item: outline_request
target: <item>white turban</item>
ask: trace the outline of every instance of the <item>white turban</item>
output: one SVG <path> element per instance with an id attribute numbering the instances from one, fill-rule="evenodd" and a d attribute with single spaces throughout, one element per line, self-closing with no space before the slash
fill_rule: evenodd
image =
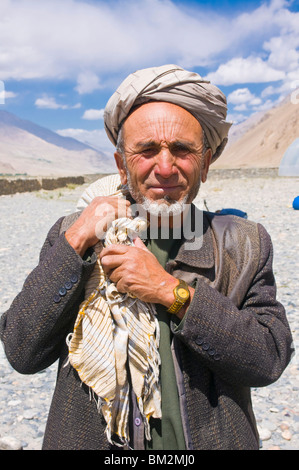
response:
<path id="1" fill-rule="evenodd" d="M 189 111 L 200 123 L 204 131 L 213 155 L 212 162 L 220 156 L 227 142 L 227 136 L 231 123 L 226 122 L 227 104 L 225 95 L 216 87 L 196 73 L 187 71 L 177 65 L 165 65 L 165 66 L 143 69 L 135 72 L 127 77 L 108 101 L 104 114 L 104 123 L 107 134 L 112 143 L 116 145 L 119 131 L 124 120 L 129 114 L 132 108 L 150 101 L 163 101 L 175 104 Z"/>

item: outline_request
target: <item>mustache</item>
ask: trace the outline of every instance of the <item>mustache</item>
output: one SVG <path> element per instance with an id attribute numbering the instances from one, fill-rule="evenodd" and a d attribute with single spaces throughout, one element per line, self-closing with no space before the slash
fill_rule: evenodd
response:
<path id="1" fill-rule="evenodd" d="M 141 206 L 145 211 L 154 216 L 160 217 L 167 216 L 176 216 L 182 214 L 184 211 L 187 200 L 187 196 L 186 195 L 182 201 L 176 201 L 172 200 L 167 196 L 157 201 L 152 201 L 145 197 L 142 198 Z"/>
<path id="2" fill-rule="evenodd" d="M 172 199 L 170 195 L 163 195 L 159 201 L 152 201 L 147 198 L 139 193 L 138 189 L 134 187 L 130 173 L 125 161 L 125 168 L 127 180 L 127 186 L 132 197 L 137 203 L 140 203 L 146 211 L 154 215 L 160 216 L 165 215 L 178 215 L 184 211 L 184 204 L 192 202 L 198 193 L 201 185 L 201 177 L 198 181 L 191 189 L 189 193 L 184 197 L 182 201 L 177 201 Z"/>

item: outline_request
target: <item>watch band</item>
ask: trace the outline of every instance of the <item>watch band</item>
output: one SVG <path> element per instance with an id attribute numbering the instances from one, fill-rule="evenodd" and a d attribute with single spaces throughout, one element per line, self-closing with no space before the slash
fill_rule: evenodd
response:
<path id="1" fill-rule="evenodd" d="M 174 314 L 178 313 L 178 312 L 183 306 L 185 302 L 183 302 L 176 300 L 167 310 L 168 313 Z"/>

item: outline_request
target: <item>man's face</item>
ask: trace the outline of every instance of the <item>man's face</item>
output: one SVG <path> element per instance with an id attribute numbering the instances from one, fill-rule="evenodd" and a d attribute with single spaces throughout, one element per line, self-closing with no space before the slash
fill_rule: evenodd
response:
<path id="1" fill-rule="evenodd" d="M 211 157 L 210 149 L 203 156 L 203 136 L 202 129 L 198 121 L 187 111 L 180 107 L 170 103 L 162 102 L 151 102 L 141 106 L 132 112 L 126 120 L 123 126 L 124 151 L 126 164 L 124 164 L 122 155 L 116 152 L 115 157 L 123 185 L 128 183 L 128 175 L 132 195 L 136 202 L 142 204 L 145 200 L 159 204 L 165 203 L 170 205 L 176 202 L 190 203 L 195 198 L 201 182 L 206 180 Z"/>

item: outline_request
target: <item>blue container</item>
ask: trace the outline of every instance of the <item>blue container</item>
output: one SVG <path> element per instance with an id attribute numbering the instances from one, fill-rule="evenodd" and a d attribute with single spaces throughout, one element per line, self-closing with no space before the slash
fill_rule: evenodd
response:
<path id="1" fill-rule="evenodd" d="M 226 208 L 228 209 L 223 209 L 218 212 L 221 215 L 225 215 L 229 214 L 244 218 L 248 219 L 247 218 L 247 213 L 240 210 L 231 208 Z"/>
<path id="2" fill-rule="evenodd" d="M 299 196 L 298 196 L 294 199 L 293 203 L 293 207 L 295 210 L 299 210 Z"/>

